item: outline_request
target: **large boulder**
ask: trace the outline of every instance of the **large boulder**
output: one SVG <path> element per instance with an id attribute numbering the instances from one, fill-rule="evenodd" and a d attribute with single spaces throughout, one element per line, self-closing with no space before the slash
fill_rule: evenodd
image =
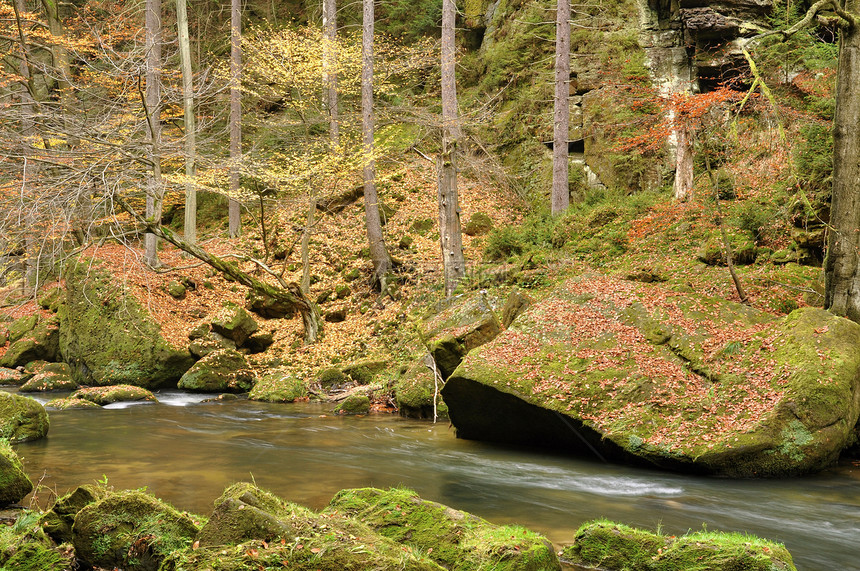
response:
<path id="1" fill-rule="evenodd" d="M 121 281 L 112 278 L 108 272 L 95 263 L 81 262 L 70 266 L 64 274 L 67 291 L 66 303 L 59 308 L 60 326 L 60 350 L 63 358 L 72 368 L 74 378 L 79 384 L 98 385 L 128 384 L 151 389 L 173 385 L 194 362 L 187 350 L 177 350 L 170 346 L 161 334 L 160 328 Z"/>
<path id="2" fill-rule="evenodd" d="M 10 327 L 10 345 L 0 359 L 0 367 L 14 368 L 19 366 L 23 366 L 32 361 L 42 360 L 47 361 L 56 361 L 60 355 L 60 347 L 59 320 L 54 316 L 43 318 L 37 314 L 17 320 Z"/>
<path id="3" fill-rule="evenodd" d="M 434 414 L 438 416 L 447 416 L 447 408 L 439 393 L 443 382 L 434 370 L 433 361 L 429 353 L 415 359 L 403 373 L 399 375 L 394 384 L 394 399 L 401 416 L 413 418 L 434 418 Z"/>
<path id="4" fill-rule="evenodd" d="M 104 406 L 119 402 L 145 402 L 158 403 L 157 399 L 151 391 L 143 388 L 131 385 L 113 385 L 105 387 L 90 387 L 82 388 L 74 392 L 69 398 L 69 400 L 81 400 L 90 402 L 100 406 Z"/>
<path id="5" fill-rule="evenodd" d="M 497 526 L 471 514 L 434 502 L 422 499 L 413 491 L 401 488 L 385 490 L 372 488 L 342 490 L 330 502 L 327 513 L 345 516 L 361 521 L 383 536 L 410 547 L 418 552 L 425 553 L 445 569 L 457 570 L 492 569 L 496 571 L 528 570 L 533 571 L 549 571 L 561 568 L 552 544 L 544 537 L 523 528 L 514 526 Z"/>
<path id="6" fill-rule="evenodd" d="M 39 362 L 31 369 L 32 375 L 20 388 L 20 392 L 70 391 L 78 388 L 78 384 L 73 380 L 71 373 L 71 369 L 67 363 L 55 363 Z"/>
<path id="7" fill-rule="evenodd" d="M 241 353 L 228 349 L 221 349 L 208 354 L 196 363 L 179 380 L 178 387 L 184 390 L 200 392 L 227 392 L 240 393 L 250 391 L 256 380 L 254 372 L 250 369 L 246 359 Z"/>
<path id="8" fill-rule="evenodd" d="M 661 287 L 594 276 L 569 280 L 519 318 L 507 332 L 469 354 L 441 391 L 459 437 L 550 447 L 576 454 L 631 462 L 682 471 L 737 477 L 778 477 L 814 472 L 832 464 L 851 439 L 860 408 L 860 325 L 817 309 L 802 308 L 781 319 L 739 304 L 700 296 L 680 294 Z"/>
<path id="9" fill-rule="evenodd" d="M 44 531 L 58 544 L 72 542 L 72 529 L 75 517 L 83 508 L 107 496 L 107 490 L 103 487 L 87 484 L 78 487 L 74 490 L 57 499 L 51 509 L 44 513 L 40 519 L 40 523 Z"/>
<path id="10" fill-rule="evenodd" d="M 8 440 L 0 439 L 0 507 L 19 502 L 28 494 L 32 491 L 33 486 L 31 481 L 24 471 L 23 467 L 20 460 L 15 452 L 9 444 Z"/>
<path id="11" fill-rule="evenodd" d="M 123 491 L 113 493 L 80 509 L 74 519 L 72 530 L 72 541 L 78 558 L 91 566 L 123 569 L 127 571 L 155 571 L 168 555 L 187 546 L 197 534 L 198 528 L 191 518 L 165 503 L 140 491 Z"/>
<path id="12" fill-rule="evenodd" d="M 259 327 L 253 317 L 242 307 L 234 303 L 227 303 L 220 309 L 216 313 L 211 320 L 211 325 L 212 331 L 232 341 L 238 346 L 242 346 L 249 337 L 258 331 Z"/>
<path id="13" fill-rule="evenodd" d="M 31 398 L 0 391 L 0 439 L 6 439 L 13 443 L 26 442 L 42 438 L 47 434 L 49 426 L 48 414 L 42 404 Z"/>

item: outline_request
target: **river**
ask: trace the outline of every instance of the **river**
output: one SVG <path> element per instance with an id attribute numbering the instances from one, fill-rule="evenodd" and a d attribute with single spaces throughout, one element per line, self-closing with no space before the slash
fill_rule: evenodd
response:
<path id="1" fill-rule="evenodd" d="M 575 529 L 586 520 L 602 516 L 628 524 L 678 534 L 691 530 L 745 531 L 787 544 L 800 571 L 860 570 L 860 466 L 848 462 L 816 476 L 783 480 L 736 480 L 690 477 L 456 439 L 447 421 L 435 424 L 387 415 L 340 417 L 328 414 L 329 406 L 318 404 L 277 405 L 247 401 L 201 402 L 202 396 L 171 392 L 159 393 L 160 404 L 111 405 L 102 410 L 52 411 L 48 438 L 16 446 L 33 481 L 41 479 L 40 503 L 79 484 L 103 480 L 118 489 L 143 487 L 179 508 L 208 515 L 224 487 L 236 481 L 252 481 L 286 499 L 318 510 L 341 488 L 408 486 L 425 498 L 471 512 L 497 523 L 517 523 L 546 534 L 558 547 L 570 543 Z"/>

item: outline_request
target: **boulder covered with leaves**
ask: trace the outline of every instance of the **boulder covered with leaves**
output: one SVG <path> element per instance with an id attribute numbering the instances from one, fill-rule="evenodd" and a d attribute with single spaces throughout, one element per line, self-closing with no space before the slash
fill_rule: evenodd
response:
<path id="1" fill-rule="evenodd" d="M 82 388 L 76 391 L 70 396 L 70 400 L 82 400 L 91 402 L 99 406 L 104 406 L 119 402 L 146 402 L 157 403 L 158 401 L 154 394 L 150 391 L 140 387 L 129 385 L 115 385 L 104 387 L 92 387 Z"/>
<path id="2" fill-rule="evenodd" d="M 55 316 L 43 317 L 37 313 L 18 319 L 10 325 L 8 333 L 10 344 L 6 351 L 0 359 L 0 367 L 13 368 L 23 366 L 32 361 L 42 360 L 47 361 L 56 361 L 59 356 L 59 321 Z"/>
<path id="3" fill-rule="evenodd" d="M 60 330 L 60 351 L 65 361 L 71 366 L 75 380 L 81 384 L 100 385 L 128 384 L 151 389 L 173 385 L 194 362 L 187 350 L 174 349 L 162 336 L 159 325 L 154 321 L 128 288 L 95 263 L 81 262 L 71 265 L 64 273 L 66 288 L 66 303 L 59 308 Z"/>
<path id="4" fill-rule="evenodd" d="M 20 387 L 20 392 L 68 391 L 78 389 L 78 384 L 72 379 L 71 369 L 67 363 L 51 363 L 40 361 L 28 368 L 28 372 L 33 375 Z"/>
<path id="5" fill-rule="evenodd" d="M 48 416 L 42 404 L 31 398 L 0 391 L 0 439 L 5 439 L 13 443 L 26 442 L 42 438 L 47 434 L 49 426 Z"/>
<path id="6" fill-rule="evenodd" d="M 852 437 L 860 409 L 860 325 L 818 309 L 803 308 L 781 318 L 739 304 L 601 276 L 588 276 L 567 281 L 525 313 L 497 339 L 471 352 L 441 391 L 459 437 L 554 448 L 580 455 L 660 467 L 680 471 L 738 477 L 779 477 L 815 472 L 833 463 Z"/>

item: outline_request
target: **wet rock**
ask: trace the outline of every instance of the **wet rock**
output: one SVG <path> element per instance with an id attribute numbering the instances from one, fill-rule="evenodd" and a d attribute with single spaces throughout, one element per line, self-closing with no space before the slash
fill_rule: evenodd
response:
<path id="1" fill-rule="evenodd" d="M 129 385 L 115 385 L 111 386 L 82 388 L 78 390 L 70 396 L 70 399 L 77 399 L 86 400 L 101 406 L 107 405 L 118 402 L 130 402 L 145 401 L 154 403 L 158 402 L 154 394 L 150 391 L 140 387 Z"/>
<path id="2" fill-rule="evenodd" d="M 0 440 L 0 507 L 19 502 L 28 494 L 32 491 L 33 487 L 32 483 L 26 474 L 19 458 L 6 440 Z"/>
<path id="3" fill-rule="evenodd" d="M 0 438 L 4 438 L 13 443 L 25 442 L 40 439 L 47 434 L 49 426 L 48 416 L 43 406 L 37 401 L 31 398 L 0 391 Z"/>
<path id="4" fill-rule="evenodd" d="M 58 399 L 54 399 L 46 403 L 45 406 L 48 409 L 58 410 L 79 409 L 100 409 L 101 406 L 91 401 L 78 398 L 60 398 Z"/>
<path id="5" fill-rule="evenodd" d="M 27 377 L 20 370 L 15 369 L 0 367 L 0 384 L 7 385 L 19 385 L 26 381 Z"/>
<path id="6" fill-rule="evenodd" d="M 247 392 L 254 386 L 255 376 L 244 356 L 236 351 L 228 349 L 221 349 L 208 354 L 196 363 L 179 381 L 178 388 L 197 392 L 229 392 L 238 393 Z"/>
<path id="7" fill-rule="evenodd" d="M 47 363 L 43 362 L 31 372 L 34 375 L 21 386 L 20 392 L 72 391 L 78 388 L 78 384 L 72 379 L 71 372 L 71 368 L 65 363 Z"/>
<path id="8" fill-rule="evenodd" d="M 288 374 L 282 371 L 273 371 L 263 377 L 258 381 L 250 392 L 249 399 L 267 402 L 276 402 L 285 403 L 292 402 L 307 397 L 308 393 L 307 388 L 302 380 Z"/>
<path id="9" fill-rule="evenodd" d="M 394 396 L 396 405 L 401 416 L 412 418 L 431 419 L 435 416 L 447 417 L 447 408 L 439 392 L 443 383 L 441 379 L 434 376 L 432 357 L 428 353 L 413 360 L 407 370 L 396 379 L 394 386 Z"/>
<path id="10" fill-rule="evenodd" d="M 370 400 L 368 396 L 364 395 L 358 395 L 352 394 L 336 406 L 333 412 L 336 414 L 346 415 L 367 414 L 370 409 Z"/>

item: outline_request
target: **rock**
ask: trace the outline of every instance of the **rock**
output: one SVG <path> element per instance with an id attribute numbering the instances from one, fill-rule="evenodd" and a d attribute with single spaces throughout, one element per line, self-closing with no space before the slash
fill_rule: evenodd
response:
<path id="1" fill-rule="evenodd" d="M 348 297 L 352 294 L 352 289 L 347 285 L 343 284 L 339 285 L 335 288 L 335 294 L 338 299 L 344 299 Z"/>
<path id="2" fill-rule="evenodd" d="M 370 400 L 368 396 L 364 395 L 357 395 L 353 394 L 348 397 L 337 405 L 333 411 L 336 414 L 346 415 L 367 414 L 370 409 Z"/>
<path id="3" fill-rule="evenodd" d="M 59 310 L 60 326 L 60 353 L 72 369 L 74 379 L 80 384 L 94 385 L 129 384 L 151 389 L 173 385 L 195 361 L 187 351 L 174 349 L 164 340 L 159 328 L 130 291 L 125 289 L 121 280 L 117 280 L 95 263 L 70 264 L 64 273 L 67 291 L 67 303 Z"/>
<path id="4" fill-rule="evenodd" d="M 519 318 L 505 333 L 469 354 L 441 390 L 459 437 L 560 449 L 569 453 L 690 472 L 735 477 L 785 477 L 815 472 L 832 464 L 849 441 L 860 412 L 860 325 L 818 309 L 802 308 L 781 319 L 736 303 L 606 277 L 591 276 L 569 280 Z"/>
<path id="5" fill-rule="evenodd" d="M 20 502 L 24 497 L 32 491 L 33 487 L 32 483 L 24 471 L 23 465 L 15 452 L 7 441 L 0 439 L 0 507 Z"/>
<path id="6" fill-rule="evenodd" d="M 758 569 L 772 571 L 796 571 L 791 555 L 783 545 L 746 534 L 702 531 L 678 537 L 669 537 L 605 520 L 585 523 L 577 530 L 573 544 L 564 548 L 561 555 L 563 561 L 579 566 L 591 568 L 598 566 L 603 569 L 647 569 L 657 571 L 671 571 L 691 569 Z"/>
<path id="7" fill-rule="evenodd" d="M 338 388 L 348 382 L 348 377 L 341 370 L 334 368 L 326 368 L 317 372 L 315 376 L 315 381 L 322 389 L 327 390 L 334 388 Z"/>
<path id="8" fill-rule="evenodd" d="M 65 300 L 65 292 L 61 287 L 57 286 L 51 288 L 38 297 L 37 302 L 40 307 L 44 309 L 47 309 L 55 313 L 58 311 L 59 307 Z"/>
<path id="9" fill-rule="evenodd" d="M 115 386 L 81 388 L 71 395 L 69 399 L 77 399 L 89 401 L 100 406 L 103 406 L 118 402 L 128 402 L 145 401 L 157 403 L 158 401 L 154 394 L 148 390 L 140 387 L 129 385 L 113 385 Z"/>
<path id="10" fill-rule="evenodd" d="M 403 569 L 411 571 L 443 571 L 441 567 L 428 558 L 382 536 L 356 520 L 339 517 L 335 514 L 318 514 L 301 506 L 289 503 L 246 482 L 229 487 L 216 502 L 215 510 L 201 531 L 194 546 L 173 554 L 161 567 L 161 571 L 201 571 L 215 569 L 228 569 L 232 571 L 257 571 L 262 568 L 271 569 L 289 568 L 358 571 L 373 569 Z"/>
<path id="11" fill-rule="evenodd" d="M 436 416 L 446 417 L 448 409 L 439 393 L 442 385 L 441 379 L 434 378 L 432 359 L 429 354 L 425 355 L 414 360 L 407 370 L 396 379 L 394 386 L 394 398 L 401 416 L 412 418 L 434 419 L 434 399 Z"/>
<path id="12" fill-rule="evenodd" d="M 8 341 L 11 343 L 18 341 L 35 328 L 41 320 L 40 316 L 37 314 L 32 314 L 20 318 L 14 321 L 9 325 L 7 333 Z"/>
<path id="13" fill-rule="evenodd" d="M 520 527 L 494 525 L 474 515 L 423 499 L 411 490 L 401 488 L 386 490 L 371 488 L 341 490 L 330 502 L 326 512 L 359 520 L 382 535 L 428 556 L 445 569 L 535 570 L 548 571 L 561 568 L 551 543 L 544 537 Z"/>
<path id="14" fill-rule="evenodd" d="M 0 439 L 7 439 L 13 443 L 18 443 L 41 439 L 47 434 L 49 426 L 48 416 L 43 406 L 37 401 L 31 398 L 0 391 Z"/>
<path id="15" fill-rule="evenodd" d="M 339 323 L 345 321 L 347 316 L 347 309 L 343 307 L 334 309 L 325 313 L 324 316 L 325 321 L 331 323 Z"/>
<path id="16" fill-rule="evenodd" d="M 186 298 L 187 292 L 186 286 L 176 280 L 172 280 L 166 285 L 167 293 L 177 300 L 182 300 Z"/>
<path id="17" fill-rule="evenodd" d="M 22 372 L 15 369 L 0 367 L 0 384 L 7 385 L 19 385 L 26 381 L 26 376 Z"/>
<path id="18" fill-rule="evenodd" d="M 199 338 L 192 341 L 189 345 L 189 351 L 196 359 L 200 359 L 208 355 L 213 352 L 224 349 L 236 350 L 237 346 L 233 341 L 214 332 L 209 332 L 205 337 Z"/>
<path id="19" fill-rule="evenodd" d="M 316 303 L 320 305 L 325 303 L 331 299 L 334 294 L 334 290 L 328 289 L 322 292 L 317 296 Z"/>
<path id="20" fill-rule="evenodd" d="M 203 321 L 194 326 L 189 332 L 188 335 L 189 340 L 193 341 L 199 339 L 207 337 L 210 333 L 212 329 L 210 323 Z"/>
<path id="21" fill-rule="evenodd" d="M 244 346 L 252 354 L 260 353 L 265 351 L 274 344 L 274 334 L 271 332 L 258 332 L 247 339 Z"/>
<path id="22" fill-rule="evenodd" d="M 106 496 L 108 492 L 105 488 L 93 485 L 81 485 L 71 492 L 57 499 L 51 509 L 44 513 L 40 519 L 40 523 L 45 532 L 57 543 L 67 543 L 72 541 L 72 528 L 76 514 L 86 506 L 99 500 Z"/>
<path id="23" fill-rule="evenodd" d="M 169 505 L 140 491 L 123 491 L 109 494 L 104 498 L 83 507 L 75 516 L 72 531 L 72 541 L 78 558 L 89 565 L 110 568 L 118 568 L 128 571 L 155 571 L 168 555 L 187 546 L 197 534 L 198 528 L 190 518 Z"/>
<path id="24" fill-rule="evenodd" d="M 71 368 L 65 363 L 43 363 L 33 372 L 33 376 L 21 386 L 20 392 L 72 391 L 78 388 L 78 384 L 72 379 L 71 372 Z"/>
<path id="25" fill-rule="evenodd" d="M 502 327 L 506 329 L 512 324 L 517 317 L 531 306 L 534 302 L 532 298 L 518 290 L 514 290 L 509 295 L 502 310 Z"/>
<path id="26" fill-rule="evenodd" d="M 249 399 L 258 401 L 288 403 L 307 397 L 308 393 L 307 388 L 302 380 L 292 376 L 282 371 L 274 371 L 262 377 L 255 385 L 250 392 Z"/>
<path id="27" fill-rule="evenodd" d="M 53 399 L 45 404 L 46 408 L 58 410 L 77 409 L 100 409 L 101 406 L 91 401 L 78 398 L 61 398 L 57 399 Z"/>
<path id="28" fill-rule="evenodd" d="M 721 243 L 714 239 L 710 239 L 701 247 L 697 255 L 697 259 L 703 263 L 710 266 L 721 266 L 726 264 Z"/>
<path id="29" fill-rule="evenodd" d="M 484 212 L 475 212 L 465 224 L 462 230 L 464 234 L 471 236 L 480 236 L 485 234 L 492 230 L 494 226 L 492 219 Z"/>
<path id="30" fill-rule="evenodd" d="M 430 218 L 426 218 L 413 221 L 409 228 L 409 231 L 417 234 L 423 237 L 429 232 L 436 227 L 436 221 Z"/>
<path id="31" fill-rule="evenodd" d="M 37 318 L 32 328 L 13 331 L 10 327 L 10 340 L 13 340 L 0 360 L 0 367 L 14 368 L 37 360 L 54 361 L 58 360 L 60 343 L 59 320 L 53 316 L 45 320 L 33 315 Z M 25 325 L 34 322 L 25 318 Z M 23 320 L 19 320 L 12 324 L 13 326 Z"/>
<path id="32" fill-rule="evenodd" d="M 457 296 L 443 302 L 420 323 L 423 338 L 426 342 L 444 379 L 450 375 L 468 352 L 494 339 L 503 330 L 495 311 L 500 303 L 500 299 L 490 299 L 487 295 L 477 292 L 464 296 Z"/>
<path id="33" fill-rule="evenodd" d="M 266 318 L 291 318 L 296 314 L 296 310 L 294 306 L 285 304 L 282 302 L 267 296 L 262 296 L 251 290 L 247 293 L 246 304 L 246 308 L 260 316 Z"/>
<path id="34" fill-rule="evenodd" d="M 352 268 L 343 271 L 342 274 L 343 279 L 347 282 L 351 282 L 357 280 L 360 276 L 360 271 L 356 268 Z"/>
<path id="35" fill-rule="evenodd" d="M 178 384 L 178 388 L 185 390 L 199 392 L 231 392 L 238 393 L 247 392 L 254 386 L 255 376 L 243 355 L 230 349 L 221 349 L 208 354 L 200 360 L 183 375 Z"/>
<path id="36" fill-rule="evenodd" d="M 212 331 L 227 338 L 234 342 L 237 346 L 241 346 L 250 336 L 258 331 L 259 326 L 250 314 L 242 307 L 232 303 L 228 303 L 218 311 L 211 321 Z"/>

